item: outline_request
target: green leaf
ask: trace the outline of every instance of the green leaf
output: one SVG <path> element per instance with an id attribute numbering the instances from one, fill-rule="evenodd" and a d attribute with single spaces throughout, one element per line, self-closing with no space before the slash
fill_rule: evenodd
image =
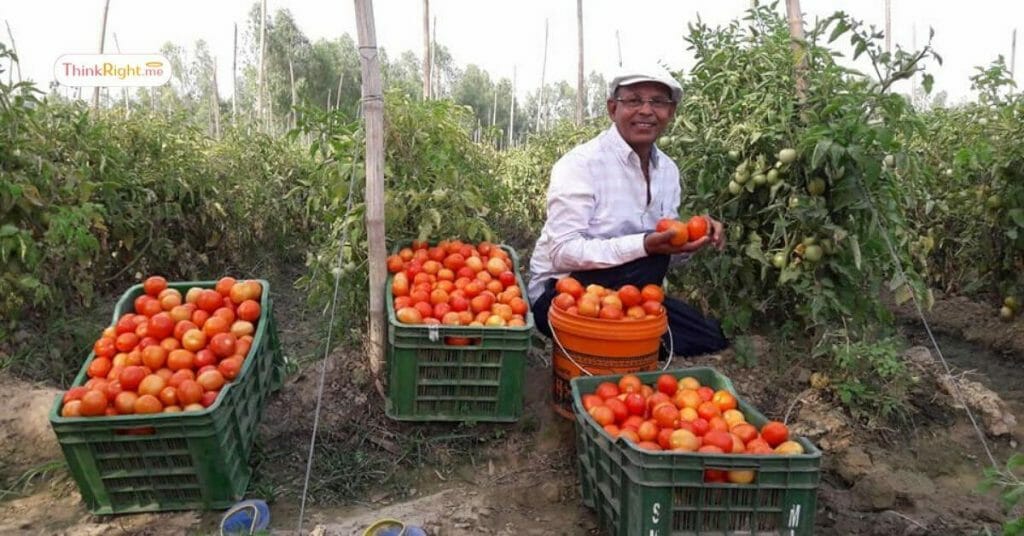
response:
<path id="1" fill-rule="evenodd" d="M 1024 227 L 1024 209 L 1019 208 L 1015 208 L 1008 211 L 1008 214 L 1013 222 L 1019 227 Z"/>
<path id="2" fill-rule="evenodd" d="M 812 169 L 816 169 L 819 168 L 824 159 L 827 155 L 832 143 L 832 141 L 828 139 L 821 139 L 816 145 L 812 154 L 811 165 Z"/>
<path id="3" fill-rule="evenodd" d="M 849 27 L 846 21 L 840 20 L 832 32 L 828 40 L 829 43 L 833 42 L 849 29 Z"/>
<path id="4" fill-rule="evenodd" d="M 926 94 L 930 94 L 932 90 L 934 83 L 934 77 L 930 74 L 924 74 L 922 78 L 922 86 Z"/>

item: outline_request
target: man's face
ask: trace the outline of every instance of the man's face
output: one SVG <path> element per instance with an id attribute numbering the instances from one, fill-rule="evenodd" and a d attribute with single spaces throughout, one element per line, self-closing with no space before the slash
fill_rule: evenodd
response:
<path id="1" fill-rule="evenodd" d="M 671 100 L 671 92 L 665 85 L 654 82 L 644 82 L 618 88 L 617 99 L 608 99 L 607 106 L 609 115 L 624 139 L 631 146 L 645 146 L 652 145 L 665 129 L 676 108 L 675 103 L 666 104 Z M 649 101 L 657 101 L 660 105 Z"/>

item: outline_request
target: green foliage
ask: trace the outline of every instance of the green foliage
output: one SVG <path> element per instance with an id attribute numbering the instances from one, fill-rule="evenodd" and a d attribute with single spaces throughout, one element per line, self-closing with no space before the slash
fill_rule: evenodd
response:
<path id="1" fill-rule="evenodd" d="M 1021 468 L 1024 468 L 1024 454 L 1014 453 L 1007 462 L 1005 468 L 990 467 L 985 469 L 985 478 L 979 487 L 981 492 L 986 493 L 994 489 L 998 490 L 1004 512 L 1010 517 L 1002 526 L 1002 536 L 1019 536 L 1024 535 L 1024 517 L 1020 508 L 1024 503 L 1024 483 L 1021 479 Z"/>
<path id="2" fill-rule="evenodd" d="M 1024 94 L 1013 92 L 1014 86 L 1004 62 L 1000 58 L 987 68 L 978 68 L 978 74 L 972 78 L 973 87 L 981 93 L 978 102 L 951 108 L 933 109 L 924 116 L 926 129 L 910 140 L 911 146 L 922 156 L 920 165 L 923 172 L 909 176 L 905 187 L 913 199 L 908 209 L 918 238 L 913 252 L 927 265 L 931 284 L 952 292 L 1018 295 L 1024 288 L 1024 147 L 1020 142 L 1024 134 Z"/>
<path id="3" fill-rule="evenodd" d="M 501 184 L 493 179 L 493 153 L 487 148 L 473 142 L 470 133 L 476 125 L 470 110 L 449 101 L 414 101 L 401 92 L 393 91 L 387 95 L 385 106 L 385 226 L 389 249 L 417 238 L 435 242 L 452 236 L 472 242 L 497 239 L 492 223 L 501 194 Z M 317 177 L 322 191 L 310 198 L 322 203 L 324 225 L 315 231 L 316 253 L 309 256 L 310 275 L 301 282 L 313 292 L 315 301 L 328 300 L 333 285 L 334 270 L 342 257 L 342 308 L 353 321 L 350 326 L 354 333 L 360 331 L 367 302 L 367 288 L 364 163 L 362 159 L 364 140 L 357 123 L 346 123 L 331 115 L 309 117 L 303 128 L 315 137 L 311 150 L 318 163 Z M 348 204 L 350 183 L 352 190 L 351 211 Z M 344 241 L 347 249 L 338 251 Z"/>
<path id="4" fill-rule="evenodd" d="M 856 417 L 871 421 L 878 419 L 897 420 L 906 418 L 908 393 L 913 383 L 912 377 L 905 365 L 900 353 L 901 343 L 895 339 L 884 339 L 875 342 L 863 341 L 854 342 L 844 341 L 832 344 L 828 352 L 832 357 L 831 376 L 833 388 L 839 399 Z"/>
<path id="5" fill-rule="evenodd" d="M 909 282 L 897 278 L 886 239 L 891 240 L 904 266 L 912 267 L 905 245 L 907 225 L 901 213 L 904 195 L 897 176 L 881 164 L 885 155 L 902 151 L 901 139 L 922 128 L 905 97 L 886 91 L 892 82 L 914 68 L 930 48 L 913 55 L 901 52 L 891 56 L 880 52 L 879 35 L 864 30 L 860 24 L 840 12 L 809 30 L 803 56 L 807 60 L 805 98 L 796 93 L 795 62 L 786 21 L 768 6 L 751 10 L 746 19 L 715 30 L 701 23 L 691 25 L 687 39 L 698 60 L 685 87 L 674 125 L 660 144 L 678 163 L 684 183 L 683 216 L 708 212 L 728 226 L 726 254 L 700 254 L 675 276 L 721 317 L 727 334 L 743 333 L 758 319 L 777 325 L 794 324 L 818 339 L 844 318 L 856 329 L 888 316 L 878 299 L 883 284 L 925 293 L 912 270 Z M 867 53 L 879 77 L 877 81 L 842 66 L 828 44 L 844 35 L 858 52 Z M 783 148 L 794 148 L 796 155 L 780 155 Z"/>
<path id="6" fill-rule="evenodd" d="M 547 191 L 551 169 L 555 162 L 574 147 L 586 142 L 608 127 L 607 118 L 577 126 L 569 121 L 561 121 L 552 128 L 531 136 L 525 145 L 500 153 L 496 174 L 502 184 L 499 193 L 500 220 L 504 236 L 518 242 L 517 238 L 534 238 L 538 236 L 545 220 Z"/>
<path id="7" fill-rule="evenodd" d="M 310 228 L 320 223 L 320 214 L 308 211 L 305 195 L 290 191 L 311 172 L 311 160 L 288 141 L 228 129 L 222 140 L 212 139 L 195 126 L 175 118 L 140 112 L 126 121 L 119 110 L 92 112 L 80 104 L 71 105 L 51 99 L 40 99 L 31 84 L 0 84 L 0 316 L 3 320 L 0 333 L 15 333 L 25 320 L 35 323 L 41 336 L 50 324 L 88 308 L 98 294 L 117 294 L 144 275 L 158 273 L 172 279 L 212 278 L 229 271 L 242 276 L 250 275 L 257 257 L 301 251 Z M 52 367 L 39 365 L 40 358 L 64 366 L 66 360 L 79 361 L 89 339 L 77 337 L 66 343 L 38 337 L 17 348 L 0 347 L 37 377 L 60 377 L 44 374 Z"/>

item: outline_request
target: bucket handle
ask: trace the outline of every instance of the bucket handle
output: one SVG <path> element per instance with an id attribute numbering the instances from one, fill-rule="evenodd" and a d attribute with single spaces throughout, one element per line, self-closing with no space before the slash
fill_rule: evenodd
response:
<path id="1" fill-rule="evenodd" d="M 547 319 L 549 329 L 555 342 L 569 361 L 588 376 L 592 376 L 595 375 L 575 361 L 568 350 L 562 344 L 558 338 L 556 332 L 551 324 L 550 315 Z M 671 329 L 667 330 L 669 338 L 668 358 L 661 370 L 664 371 L 670 366 L 674 355 L 674 342 Z"/>

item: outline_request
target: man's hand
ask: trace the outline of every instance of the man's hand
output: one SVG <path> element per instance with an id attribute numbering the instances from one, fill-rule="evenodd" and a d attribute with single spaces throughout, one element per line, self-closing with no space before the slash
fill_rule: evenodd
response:
<path id="1" fill-rule="evenodd" d="M 673 229 L 662 232 L 653 232 L 646 235 L 644 239 L 644 247 L 648 254 L 667 254 L 671 255 L 683 253 L 695 253 L 710 243 L 719 251 L 723 250 L 725 246 L 724 224 L 706 215 L 711 232 L 707 235 L 688 242 L 680 247 L 670 243 L 676 233 Z"/>
<path id="2" fill-rule="evenodd" d="M 714 219 L 709 216 L 705 216 L 710 225 L 711 231 L 710 235 L 711 239 L 711 242 L 718 251 L 724 250 L 725 246 L 725 238 L 724 227 L 722 223 Z"/>

